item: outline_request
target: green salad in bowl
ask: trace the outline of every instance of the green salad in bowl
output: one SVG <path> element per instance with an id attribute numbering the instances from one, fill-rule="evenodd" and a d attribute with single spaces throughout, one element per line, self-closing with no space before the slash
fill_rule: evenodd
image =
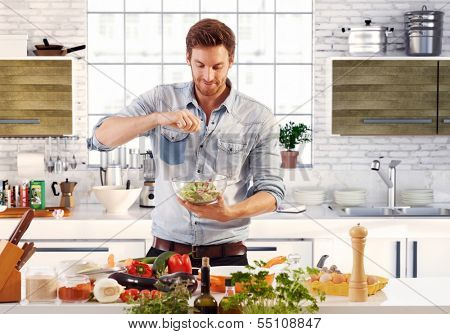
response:
<path id="1" fill-rule="evenodd" d="M 220 175 L 207 176 L 203 175 L 198 175 L 194 177 L 177 177 L 172 179 L 172 185 L 177 196 L 181 199 L 197 205 L 210 204 L 217 200 L 218 196 L 222 194 L 226 188 L 227 180 L 226 176 Z"/>

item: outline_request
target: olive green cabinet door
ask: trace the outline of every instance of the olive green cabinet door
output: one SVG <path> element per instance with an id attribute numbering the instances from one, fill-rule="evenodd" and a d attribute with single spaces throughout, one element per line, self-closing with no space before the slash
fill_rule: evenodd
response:
<path id="1" fill-rule="evenodd" d="M 332 66 L 333 73 L 332 78 L 332 133 L 342 135 L 435 135 L 437 130 L 437 80 L 438 70 L 437 61 L 403 60 L 334 60 Z"/>
<path id="2" fill-rule="evenodd" d="M 443 135 L 450 135 L 450 61 L 439 61 L 439 89 L 438 120 L 438 134 Z"/>
<path id="3" fill-rule="evenodd" d="M 28 57 L 32 59 L 20 60 L 0 59 L 0 137 L 6 137 L 64 135 L 72 133 L 72 59 L 37 59 L 33 57 Z"/>

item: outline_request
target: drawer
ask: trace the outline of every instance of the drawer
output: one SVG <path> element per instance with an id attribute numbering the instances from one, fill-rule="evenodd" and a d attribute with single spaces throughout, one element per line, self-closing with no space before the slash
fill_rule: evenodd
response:
<path id="1" fill-rule="evenodd" d="M 311 267 L 313 263 L 313 241 L 308 239 L 249 239 L 244 242 L 248 249 L 247 257 L 248 257 L 249 264 L 253 264 L 253 261 L 258 260 L 267 261 L 276 256 L 287 256 L 292 253 L 298 253 L 301 257 L 300 263 L 302 267 L 310 266 Z"/>
<path id="2" fill-rule="evenodd" d="M 132 257 L 141 257 L 145 256 L 145 240 L 89 240 L 65 241 L 61 240 L 57 241 L 45 240 L 22 240 L 27 242 L 33 241 L 35 244 L 36 252 L 27 263 L 26 266 L 51 266 L 56 267 L 60 261 L 72 260 L 89 261 L 99 263 L 106 263 L 109 254 L 114 254 L 116 260 Z"/>

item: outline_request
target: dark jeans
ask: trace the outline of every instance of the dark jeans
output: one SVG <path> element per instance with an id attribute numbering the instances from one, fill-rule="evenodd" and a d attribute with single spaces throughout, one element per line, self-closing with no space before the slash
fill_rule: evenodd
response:
<path id="1" fill-rule="evenodd" d="M 214 258 L 210 259 L 210 266 L 243 266 L 248 265 L 247 255 L 231 256 L 218 258 Z M 164 252 L 164 251 L 151 247 L 146 256 L 151 257 L 157 256 Z M 190 259 L 193 267 L 201 268 L 201 259 L 193 259 L 191 255 Z"/>

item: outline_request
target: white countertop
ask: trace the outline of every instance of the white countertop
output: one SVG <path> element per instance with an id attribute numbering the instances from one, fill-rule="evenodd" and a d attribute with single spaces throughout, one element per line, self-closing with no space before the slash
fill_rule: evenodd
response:
<path id="1" fill-rule="evenodd" d="M 357 223 L 362 223 L 369 231 L 370 237 L 377 238 L 441 238 L 450 237 L 450 217 L 340 217 L 326 205 L 314 207 L 308 207 L 306 213 L 301 214 L 279 213 L 271 213 L 252 218 L 252 222 L 250 226 L 250 238 L 323 238 L 337 236 L 343 236 L 348 237 L 348 230 Z M 115 215 L 107 214 L 101 204 L 85 204 L 75 208 L 71 217 L 61 219 L 49 218 L 35 218 L 22 239 L 59 239 L 69 240 L 108 239 L 151 239 L 151 209 L 144 209 L 137 206 L 132 207 L 126 215 Z M 0 239 L 8 238 L 20 219 L 0 219 Z"/>
<path id="2" fill-rule="evenodd" d="M 423 278 L 391 279 L 386 287 L 375 295 L 369 297 L 368 302 L 349 302 L 347 297 L 327 296 L 325 302 L 319 304 L 320 309 L 319 313 L 382 313 L 386 314 L 397 313 L 425 313 L 444 314 L 450 312 L 450 277 L 444 278 Z M 6 303 L 0 304 L 0 313 L 20 314 L 33 313 L 43 314 L 50 313 L 74 313 L 89 314 L 124 313 L 124 307 L 127 305 L 122 303 L 108 304 L 102 304 L 91 302 L 83 304 L 32 304 Z M 217 293 L 216 297 L 219 301 L 223 295 Z"/>

